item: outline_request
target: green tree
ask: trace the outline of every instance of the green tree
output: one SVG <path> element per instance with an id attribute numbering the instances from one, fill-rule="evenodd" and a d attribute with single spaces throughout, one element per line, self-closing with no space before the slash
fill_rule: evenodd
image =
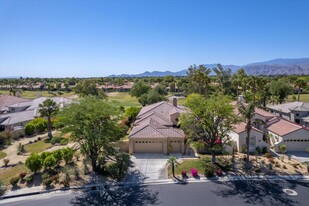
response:
<path id="1" fill-rule="evenodd" d="M 137 116 L 141 109 L 140 107 L 130 107 L 128 108 L 127 108 L 125 112 L 125 116 L 128 118 L 129 124 L 130 125 L 135 121 Z"/>
<path id="2" fill-rule="evenodd" d="M 224 69 L 221 64 L 217 64 L 217 68 L 213 68 L 213 70 L 216 74 L 217 83 L 218 83 L 220 87 L 220 91 L 225 95 L 230 93 L 231 85 L 232 85 L 231 74 L 231 69 Z"/>
<path id="3" fill-rule="evenodd" d="M 42 117 L 47 117 L 48 125 L 48 135 L 50 139 L 52 136 L 52 124 L 51 120 L 52 116 L 56 114 L 59 110 L 59 108 L 57 104 L 51 99 L 47 99 L 41 104 L 39 104 L 39 113 L 40 113 Z"/>
<path id="4" fill-rule="evenodd" d="M 252 118 L 254 117 L 255 109 L 255 104 L 252 102 L 247 105 L 242 102 L 238 102 L 238 110 L 242 117 L 244 122 L 246 123 L 246 128 L 245 126 L 246 132 L 246 156 L 247 154 L 246 159 L 248 163 L 249 161 L 250 141 L 250 135 L 252 128 Z"/>
<path id="5" fill-rule="evenodd" d="M 213 164 L 216 160 L 216 150 L 221 149 L 222 151 L 222 146 L 229 141 L 229 137 L 228 133 L 232 130 L 233 126 L 238 120 L 233 110 L 230 99 L 225 96 L 214 96 L 208 99 L 198 94 L 192 94 L 187 97 L 184 105 L 191 111 L 180 116 L 180 126 L 185 132 L 188 138 L 192 141 L 197 141 L 203 144 L 205 148 L 211 152 Z"/>
<path id="6" fill-rule="evenodd" d="M 80 146 L 82 153 L 91 160 L 93 171 L 97 171 L 100 169 L 98 165 L 99 161 L 99 157 L 103 155 L 108 156 L 113 152 L 111 147 L 109 143 L 118 140 L 120 131 L 119 121 L 122 119 L 121 114 L 117 106 L 110 102 L 106 100 L 93 97 L 88 97 L 82 99 L 75 103 L 71 104 L 60 112 L 59 117 L 59 125 L 66 125 L 60 129 L 64 132 L 71 132 L 72 139 L 78 142 Z"/>
<path id="7" fill-rule="evenodd" d="M 106 98 L 107 96 L 103 91 L 102 89 L 97 88 L 97 87 L 96 83 L 92 80 L 85 80 L 79 83 L 78 83 L 74 89 L 75 93 L 81 96 L 81 97 L 94 96 L 102 98 Z"/>
<path id="8" fill-rule="evenodd" d="M 42 169 L 42 160 L 40 155 L 38 154 L 31 154 L 31 156 L 27 158 L 25 164 L 28 168 L 28 169 L 34 173 L 36 173 L 40 170 Z"/>
<path id="9" fill-rule="evenodd" d="M 272 80 L 270 84 L 270 92 L 272 95 L 273 96 L 277 96 L 279 99 L 279 103 L 282 104 L 283 102 L 288 96 L 291 92 L 292 91 L 290 86 L 282 79 L 281 79 L 277 81 L 276 80 Z"/>
<path id="10" fill-rule="evenodd" d="M 160 84 L 161 85 L 157 85 L 154 89 L 156 92 L 162 95 L 167 95 L 168 94 L 164 86 Z"/>
<path id="11" fill-rule="evenodd" d="M 171 82 L 169 85 L 170 89 L 170 92 L 175 92 L 176 87 L 175 82 Z"/>
<path id="12" fill-rule="evenodd" d="M 203 94 L 203 93 L 208 97 L 209 92 L 209 88 L 210 80 L 209 75 L 211 71 L 208 67 L 207 69 L 204 65 L 199 65 L 198 67 L 195 65 L 191 65 L 188 69 L 187 73 L 190 85 L 189 89 L 193 92 L 198 92 L 199 94 Z"/>
<path id="13" fill-rule="evenodd" d="M 155 103 L 162 101 L 165 101 L 166 99 L 166 97 L 162 95 L 161 95 L 157 92 L 155 90 L 151 89 L 147 94 L 143 94 L 138 100 L 143 106 Z"/>
<path id="14" fill-rule="evenodd" d="M 137 97 L 138 98 L 142 96 L 143 94 L 147 94 L 148 92 L 151 88 L 149 85 L 141 81 L 138 81 L 138 82 L 134 84 L 130 92 L 130 95 L 133 96 Z"/>

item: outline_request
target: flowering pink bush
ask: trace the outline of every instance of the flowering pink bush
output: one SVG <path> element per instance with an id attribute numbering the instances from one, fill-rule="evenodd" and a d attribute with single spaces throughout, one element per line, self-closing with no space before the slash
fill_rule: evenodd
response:
<path id="1" fill-rule="evenodd" d="M 223 171 L 220 169 L 219 168 L 216 172 L 216 173 L 218 176 L 222 176 L 223 175 Z"/>
<path id="2" fill-rule="evenodd" d="M 188 173 L 184 170 L 181 172 L 182 176 L 186 176 L 187 174 Z"/>
<path id="3" fill-rule="evenodd" d="M 193 177 L 197 177 L 198 175 L 198 170 L 194 168 L 191 169 L 191 174 Z"/>

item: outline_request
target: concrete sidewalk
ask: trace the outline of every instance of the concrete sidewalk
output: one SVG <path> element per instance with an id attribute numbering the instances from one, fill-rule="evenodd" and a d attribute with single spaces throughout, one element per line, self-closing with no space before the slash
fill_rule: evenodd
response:
<path id="1" fill-rule="evenodd" d="M 0 197 L 0 200 L 5 199 L 18 197 L 25 196 L 34 195 L 52 192 L 58 191 L 75 190 L 84 190 L 103 189 L 107 187 L 122 186 L 132 186 L 139 185 L 144 186 L 148 185 L 171 184 L 179 184 L 198 183 L 217 182 L 240 181 L 254 181 L 277 180 L 302 180 L 309 181 L 309 176 L 293 175 L 289 176 L 228 176 L 208 178 L 204 177 L 200 177 L 199 179 L 193 178 L 188 178 L 185 180 L 170 179 L 152 180 L 146 180 L 143 182 L 123 182 L 103 184 L 97 184 L 74 187 L 70 187 L 57 189 L 51 189 L 47 190 L 42 186 L 21 189 L 13 191 L 9 191 L 4 195 Z"/>

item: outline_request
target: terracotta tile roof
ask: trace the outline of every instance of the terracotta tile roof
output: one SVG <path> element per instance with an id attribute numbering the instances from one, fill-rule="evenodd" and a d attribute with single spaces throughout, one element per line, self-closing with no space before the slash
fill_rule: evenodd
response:
<path id="1" fill-rule="evenodd" d="M 167 127 L 162 125 L 153 119 L 149 118 L 151 119 L 149 119 L 138 125 L 133 127 L 132 131 L 130 133 L 129 138 L 139 138 L 137 137 L 144 138 L 158 138 L 177 137 L 185 137 L 184 132 L 180 129 L 171 127 Z"/>
<path id="2" fill-rule="evenodd" d="M 150 119 L 153 119 L 160 123 L 162 125 L 167 125 L 172 126 L 173 124 L 172 122 L 156 112 L 152 112 L 142 118 L 138 119 L 133 123 L 135 124 L 139 124 Z"/>
<path id="3" fill-rule="evenodd" d="M 304 127 L 295 123 L 289 121 L 278 117 L 278 121 L 277 121 L 269 126 L 268 125 L 268 130 L 281 136 L 283 136 L 301 129 L 304 129 L 309 131 L 309 128 Z M 309 136 L 308 137 L 309 139 Z"/>
<path id="4" fill-rule="evenodd" d="M 241 123 L 235 124 L 233 125 L 233 129 L 234 127 L 233 131 L 239 134 L 246 131 L 246 124 L 243 122 L 239 122 Z M 252 130 L 254 130 L 258 132 L 263 133 L 262 131 L 254 127 L 252 127 Z"/>

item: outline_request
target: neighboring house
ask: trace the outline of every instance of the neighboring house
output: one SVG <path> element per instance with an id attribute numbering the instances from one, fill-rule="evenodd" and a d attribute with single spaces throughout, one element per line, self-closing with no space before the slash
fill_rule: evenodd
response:
<path id="1" fill-rule="evenodd" d="M 270 110 L 270 112 L 276 115 L 284 118 L 291 121 L 301 125 L 308 126 L 309 126 L 309 103 L 301 102 L 295 101 L 297 102 L 292 102 L 281 104 L 270 106 L 266 107 Z"/>
<path id="2" fill-rule="evenodd" d="M 6 113 L 1 114 L 0 117 L 0 131 L 9 130 L 14 130 L 21 127 L 25 126 L 27 123 L 35 118 L 40 116 L 39 112 L 39 104 L 43 103 L 47 98 L 45 97 L 41 97 L 30 101 L 17 103 L 10 105 L 7 106 L 7 110 Z M 53 97 L 53 102 L 54 100 L 61 109 L 65 104 L 69 104 L 71 101 L 70 99 L 59 97 Z"/>
<path id="3" fill-rule="evenodd" d="M 268 133 L 271 145 L 275 147 L 275 151 L 279 151 L 279 146 L 282 144 L 286 145 L 286 150 L 289 151 L 305 151 L 308 147 L 309 149 L 309 128 L 297 124 L 279 117 L 278 117 L 272 121 L 268 127 Z"/>
<path id="4" fill-rule="evenodd" d="M 137 118 L 129 135 L 129 154 L 138 153 L 161 153 L 165 154 L 174 153 L 185 153 L 185 135 L 183 131 L 177 127 L 178 119 L 181 113 L 185 112 L 183 108 L 177 106 L 177 100 L 175 97 L 173 100 L 173 104 L 165 101 L 160 102 L 143 107 L 137 116 Z"/>
<path id="5" fill-rule="evenodd" d="M 113 85 L 115 84 L 109 85 L 102 85 L 96 87 L 99 88 L 103 90 L 105 92 L 130 92 L 134 84 L 134 82 L 129 82 L 123 85 Z"/>
<path id="6" fill-rule="evenodd" d="M 254 142 L 256 147 L 269 147 L 269 145 L 274 147 L 275 151 L 279 151 L 279 145 L 283 144 L 286 145 L 287 151 L 305 151 L 309 146 L 309 127 L 302 126 L 293 122 L 259 108 L 256 108 L 254 116 L 252 120 L 253 126 L 251 131 L 250 140 L 250 152 L 253 152 Z M 246 144 L 245 141 L 246 140 L 245 123 L 242 122 L 234 126 L 234 130 L 230 135 L 231 139 L 235 144 L 238 151 L 241 151 L 242 144 Z M 239 114 L 236 108 L 235 110 L 236 114 L 240 115 Z M 265 142 L 269 142 L 269 144 Z"/>
<path id="7" fill-rule="evenodd" d="M 8 107 L 9 105 L 21 103 L 25 102 L 29 102 L 31 100 L 22 98 L 16 96 L 8 95 L 0 95 L 0 114 L 2 114 L 8 112 L 9 108 Z"/>

